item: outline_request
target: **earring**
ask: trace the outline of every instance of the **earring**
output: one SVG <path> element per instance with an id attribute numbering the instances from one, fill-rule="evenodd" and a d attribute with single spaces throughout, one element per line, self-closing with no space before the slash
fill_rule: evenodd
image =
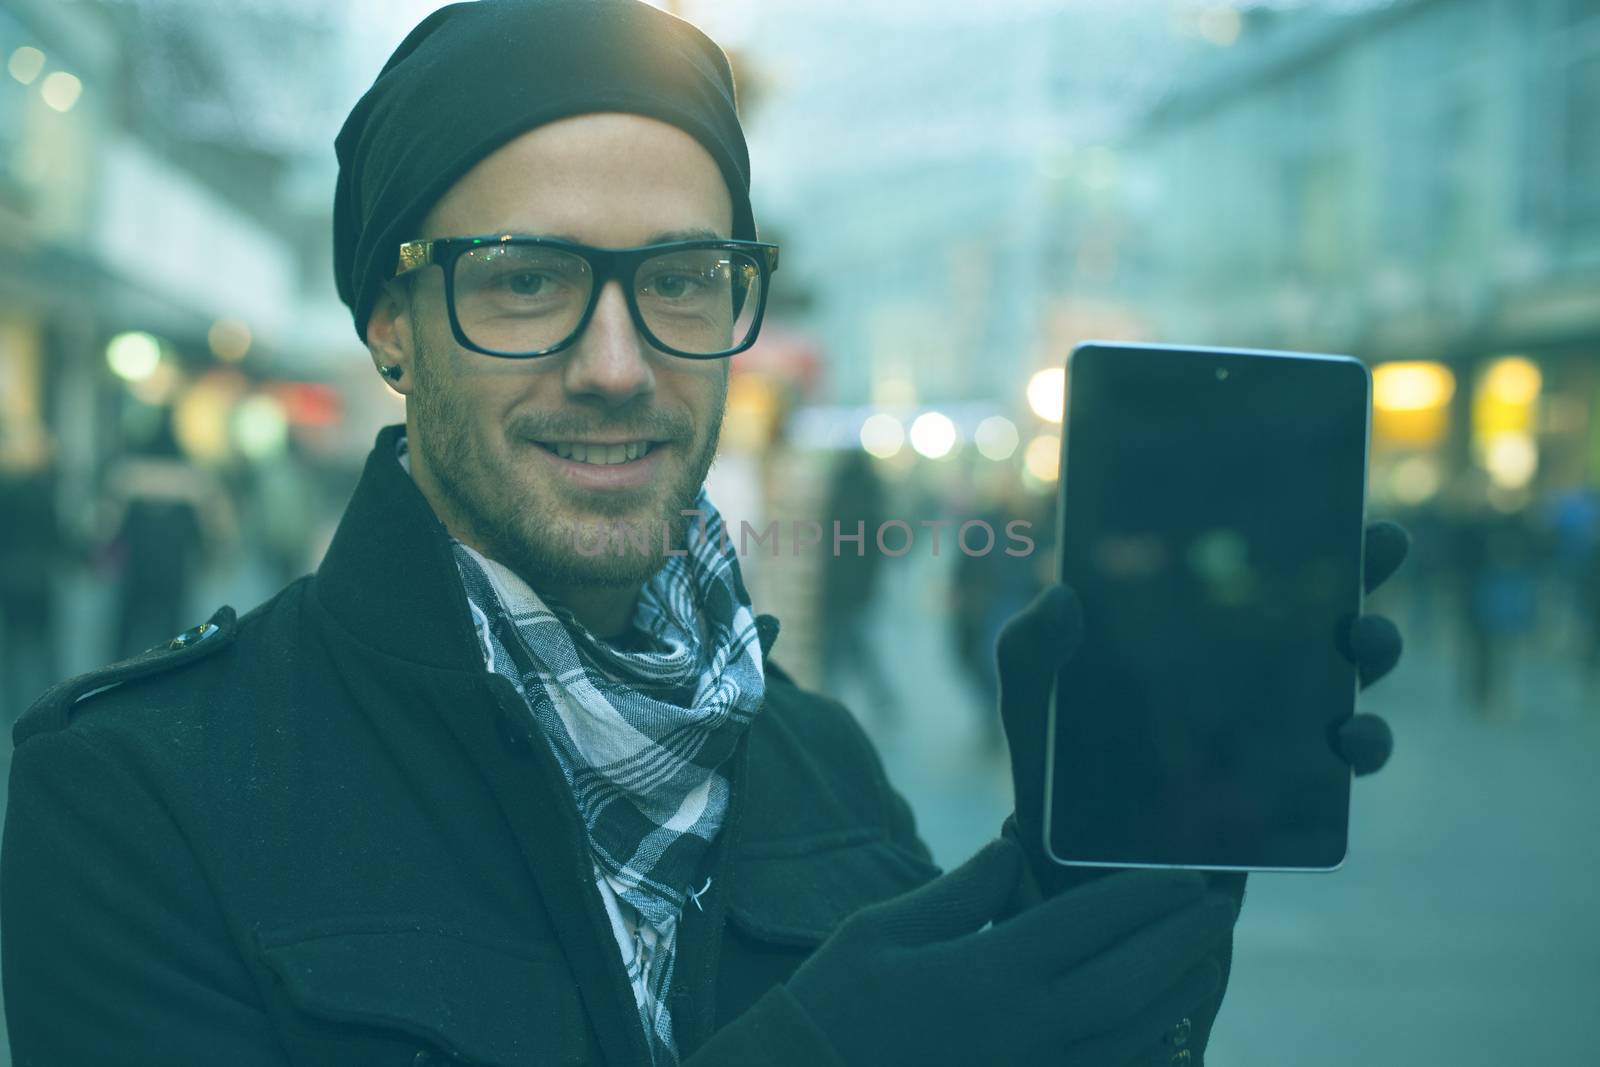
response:
<path id="1" fill-rule="evenodd" d="M 383 376 L 392 381 L 397 381 L 403 376 L 403 368 L 397 364 L 392 365 L 381 365 L 377 368 Z"/>

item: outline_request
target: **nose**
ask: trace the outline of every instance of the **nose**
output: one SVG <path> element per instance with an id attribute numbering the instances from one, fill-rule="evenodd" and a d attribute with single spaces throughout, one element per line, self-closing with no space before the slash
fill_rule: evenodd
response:
<path id="1" fill-rule="evenodd" d="M 609 279 L 603 287 L 593 314 L 586 328 L 570 350 L 562 372 L 566 391 L 571 398 L 587 398 L 608 407 L 622 406 L 654 391 L 654 375 L 648 359 L 648 344 L 635 327 L 619 282 Z"/>

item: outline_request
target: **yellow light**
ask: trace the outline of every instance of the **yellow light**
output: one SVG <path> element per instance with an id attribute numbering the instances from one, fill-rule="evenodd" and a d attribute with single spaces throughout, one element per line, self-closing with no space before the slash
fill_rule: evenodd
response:
<path id="1" fill-rule="evenodd" d="M 1496 360 L 1490 364 L 1484 375 L 1483 389 L 1495 402 L 1511 405 L 1528 405 L 1537 399 L 1542 389 L 1542 376 L 1538 367 L 1526 358 L 1518 356 L 1507 356 Z"/>
<path id="2" fill-rule="evenodd" d="M 1062 367 L 1044 368 L 1031 376 L 1026 388 L 1026 396 L 1030 409 L 1039 417 L 1049 422 L 1058 423 L 1063 422 L 1064 406 L 1065 371 Z"/>
<path id="3" fill-rule="evenodd" d="M 208 331 L 207 338 L 210 349 L 217 358 L 226 362 L 235 363 L 241 361 L 248 352 L 252 343 L 251 331 L 245 323 L 234 319 L 219 319 L 212 324 Z"/>
<path id="4" fill-rule="evenodd" d="M 1024 453 L 1024 468 L 1028 475 L 1042 483 L 1051 483 L 1057 479 L 1059 472 L 1060 438 L 1053 434 L 1042 434 L 1033 438 L 1028 444 Z"/>
<path id="5" fill-rule="evenodd" d="M 876 458 L 887 459 L 899 453 L 904 444 L 906 435 L 904 428 L 898 419 L 886 413 L 879 412 L 870 416 L 864 421 L 860 431 L 860 441 L 863 449 Z"/>
<path id="6" fill-rule="evenodd" d="M 991 416 L 981 421 L 975 430 L 975 441 L 978 451 L 986 458 L 997 462 L 1009 459 L 1015 452 L 1019 443 L 1019 433 L 1014 423 L 1002 416 Z"/>
<path id="7" fill-rule="evenodd" d="M 77 77 L 64 71 L 56 71 L 46 76 L 40 87 L 40 94 L 46 104 L 56 111 L 65 113 L 75 105 L 82 93 L 82 83 Z"/>
<path id="8" fill-rule="evenodd" d="M 232 370 L 215 370 L 200 378 L 179 397 L 173 412 L 173 428 L 178 441 L 187 456 L 201 463 L 217 464 L 227 461 L 230 453 L 229 424 L 233 411 L 249 387 L 244 378 Z"/>
<path id="9" fill-rule="evenodd" d="M 161 360 L 160 342 L 150 334 L 142 332 L 127 332 L 114 336 L 107 344 L 106 359 L 111 370 L 119 377 L 128 382 L 142 381 L 154 374 Z"/>
<path id="10" fill-rule="evenodd" d="M 764 377 L 755 373 L 740 373 L 732 375 L 728 389 L 722 433 L 722 440 L 725 446 L 734 451 L 758 452 L 769 443 L 773 426 L 777 417 L 778 401 L 772 386 Z"/>
<path id="11" fill-rule="evenodd" d="M 14 50 L 8 61 L 8 71 L 15 80 L 25 85 L 32 83 L 42 71 L 46 58 L 43 52 L 33 46 L 21 46 Z"/>
<path id="12" fill-rule="evenodd" d="M 945 415 L 936 411 L 928 411 L 918 416 L 910 427 L 909 436 L 912 447 L 916 452 L 930 459 L 940 459 L 950 454 L 957 440 L 957 433 L 953 422 Z"/>
<path id="13" fill-rule="evenodd" d="M 1524 357 L 1508 356 L 1490 362 L 1477 382 L 1473 398 L 1472 423 L 1474 447 L 1480 464 L 1493 475 L 1489 454 L 1498 439 L 1506 435 L 1531 436 L 1535 428 L 1539 395 L 1542 388 L 1542 378 L 1538 367 Z"/>
<path id="14" fill-rule="evenodd" d="M 1454 395 L 1456 378 L 1449 369 L 1439 363 L 1419 361 L 1386 363 L 1373 368 L 1373 403 L 1377 410 L 1391 412 L 1423 411 L 1446 406 Z"/>

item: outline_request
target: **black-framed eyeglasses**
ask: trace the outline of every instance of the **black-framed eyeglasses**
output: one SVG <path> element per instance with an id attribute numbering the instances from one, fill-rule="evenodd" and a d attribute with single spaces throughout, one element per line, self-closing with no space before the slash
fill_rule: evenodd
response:
<path id="1" fill-rule="evenodd" d="M 448 316 L 455 339 L 466 348 L 489 356 L 527 358 L 556 354 L 571 345 L 588 326 L 607 280 L 619 281 L 635 326 L 654 347 L 680 357 L 703 359 L 729 357 L 750 347 L 756 339 L 765 310 L 770 275 L 778 266 L 778 245 L 760 242 L 717 239 L 684 240 L 627 248 L 598 248 L 554 238 L 511 235 L 488 235 L 411 241 L 401 244 L 398 277 L 434 264 L 443 270 Z"/>

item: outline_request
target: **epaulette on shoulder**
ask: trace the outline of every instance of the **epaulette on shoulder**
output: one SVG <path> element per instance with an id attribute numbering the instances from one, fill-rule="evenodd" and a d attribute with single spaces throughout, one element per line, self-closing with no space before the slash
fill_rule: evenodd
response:
<path id="1" fill-rule="evenodd" d="M 232 607 L 223 606 L 206 622 L 136 656 L 60 682 L 45 692 L 16 723 L 13 729 L 13 742 L 17 747 L 34 734 L 55 731 L 67 725 L 73 709 L 84 700 L 130 681 L 168 672 L 209 657 L 232 644 L 236 633 L 237 615 Z"/>

